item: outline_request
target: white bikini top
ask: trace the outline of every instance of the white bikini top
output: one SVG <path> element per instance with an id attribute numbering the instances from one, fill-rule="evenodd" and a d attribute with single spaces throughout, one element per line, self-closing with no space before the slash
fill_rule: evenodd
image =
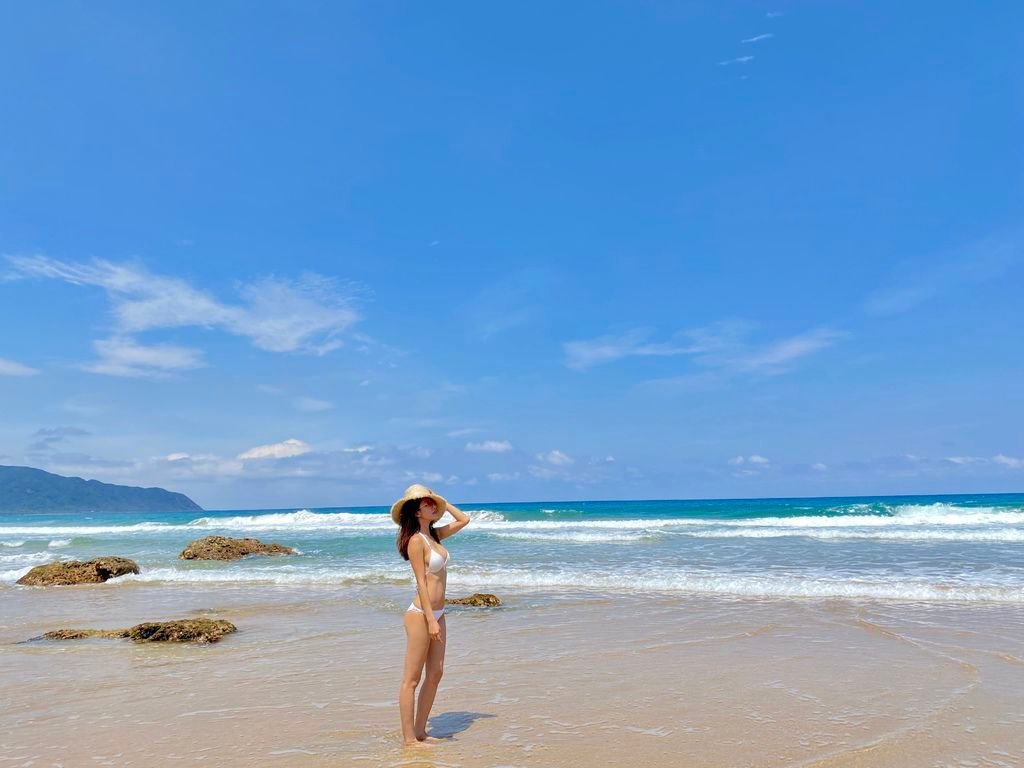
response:
<path id="1" fill-rule="evenodd" d="M 450 552 L 443 558 L 433 547 L 430 538 L 421 532 L 420 535 L 423 536 L 431 553 L 428 565 L 428 572 L 433 573 L 438 573 L 445 569 L 450 557 Z"/>

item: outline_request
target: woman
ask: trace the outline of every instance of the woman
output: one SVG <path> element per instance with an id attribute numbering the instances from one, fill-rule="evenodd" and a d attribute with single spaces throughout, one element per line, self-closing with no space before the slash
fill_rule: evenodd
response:
<path id="1" fill-rule="evenodd" d="M 403 740 L 407 746 L 427 742 L 426 724 L 443 671 L 446 642 L 446 624 L 444 616 L 446 575 L 449 553 L 439 542 L 461 530 L 469 523 L 469 516 L 424 486 L 416 484 L 407 488 L 403 496 L 391 508 L 391 517 L 400 527 L 396 545 L 402 557 L 410 562 L 416 582 L 416 595 L 404 616 L 407 645 L 399 702 Z M 455 521 L 435 529 L 434 524 L 448 511 Z M 416 690 L 422 677 L 423 683 L 416 705 Z"/>

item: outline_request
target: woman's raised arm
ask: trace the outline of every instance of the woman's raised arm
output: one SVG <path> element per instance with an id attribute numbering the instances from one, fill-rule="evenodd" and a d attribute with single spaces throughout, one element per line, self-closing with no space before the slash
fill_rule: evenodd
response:
<path id="1" fill-rule="evenodd" d="M 445 525 L 434 529 L 437 533 L 439 538 L 443 539 L 456 533 L 464 528 L 470 521 L 469 516 L 460 510 L 452 503 L 448 502 L 446 511 L 455 518 L 454 522 Z"/>

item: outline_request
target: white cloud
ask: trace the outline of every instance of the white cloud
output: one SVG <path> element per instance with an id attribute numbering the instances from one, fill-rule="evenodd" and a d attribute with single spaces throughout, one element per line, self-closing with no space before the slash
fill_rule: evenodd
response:
<path id="1" fill-rule="evenodd" d="M 767 457 L 757 454 L 753 454 L 748 456 L 738 455 L 728 459 L 728 465 L 739 467 L 746 465 L 751 466 L 755 469 L 761 469 L 766 468 L 770 465 L 770 461 Z"/>
<path id="2" fill-rule="evenodd" d="M 95 286 L 106 290 L 119 334 L 139 333 L 161 328 L 188 327 L 217 328 L 249 339 L 255 347 L 274 352 L 301 352 L 322 355 L 342 345 L 341 336 L 359 321 L 360 316 L 353 306 L 353 288 L 334 279 L 313 273 L 304 273 L 294 280 L 274 276 L 235 285 L 242 302 L 226 303 L 178 278 L 153 273 L 140 265 L 96 259 L 86 263 L 70 263 L 40 255 L 7 257 L 17 276 L 56 279 L 77 285 Z"/>
<path id="3" fill-rule="evenodd" d="M 731 361 L 731 365 L 737 370 L 750 372 L 771 374 L 783 371 L 789 363 L 830 346 L 845 334 L 828 329 L 817 329 L 806 333 L 778 340 L 763 347 L 738 356 Z"/>
<path id="4" fill-rule="evenodd" d="M 466 443 L 465 450 L 469 452 L 484 453 L 501 453 L 510 451 L 514 448 L 508 440 L 489 440 L 475 443 L 473 442 Z"/>
<path id="5" fill-rule="evenodd" d="M 557 466 L 568 466 L 574 464 L 574 459 L 563 452 L 556 449 L 545 453 L 540 453 L 536 454 L 536 458 L 543 462 Z"/>
<path id="6" fill-rule="evenodd" d="M 456 438 L 468 436 L 472 434 L 476 434 L 484 430 L 477 428 L 463 428 L 447 432 L 448 437 Z"/>
<path id="7" fill-rule="evenodd" d="M 741 40 L 742 43 L 754 43 L 775 37 L 773 33 L 764 33 L 745 39 Z"/>
<path id="8" fill-rule="evenodd" d="M 176 480 L 213 479 L 243 476 L 245 467 L 243 461 L 236 459 L 227 459 L 210 453 L 191 454 L 184 452 L 176 452 L 167 455 L 164 459 L 163 464 L 169 477 Z"/>
<path id="9" fill-rule="evenodd" d="M 954 457 L 947 457 L 947 461 L 961 466 L 979 463 L 987 463 L 989 460 L 983 457 L 965 456 L 956 456 Z"/>
<path id="10" fill-rule="evenodd" d="M 719 66 L 727 66 L 737 64 L 745 64 L 751 61 L 755 58 L 753 55 L 748 55 L 744 56 L 738 57 L 732 59 L 726 60 L 719 62 Z"/>
<path id="11" fill-rule="evenodd" d="M 334 408 L 335 404 L 329 401 L 309 397 L 301 396 L 293 399 L 292 404 L 296 409 L 306 412 L 319 412 L 329 410 Z"/>
<path id="12" fill-rule="evenodd" d="M 198 349 L 169 344 L 143 345 L 128 337 L 114 337 L 94 341 L 93 345 L 99 356 L 99 360 L 94 363 L 83 365 L 83 369 L 90 372 L 107 375 L 137 378 L 165 378 L 175 372 L 203 367 L 202 352 Z"/>
<path id="13" fill-rule="evenodd" d="M 1019 469 L 1024 468 L 1024 459 L 1007 456 L 1002 454 L 998 454 L 991 459 L 994 463 L 1014 469 Z"/>
<path id="14" fill-rule="evenodd" d="M 962 456 L 946 457 L 946 461 L 960 466 L 991 465 L 993 464 L 1012 469 L 1020 469 L 1024 468 L 1024 459 L 1009 456 L 1002 454 L 998 454 L 991 457 L 969 456 Z"/>
<path id="15" fill-rule="evenodd" d="M 36 375 L 41 372 L 37 369 L 33 368 L 9 359 L 0 358 L 0 376 L 15 376 L 24 377 Z"/>
<path id="16" fill-rule="evenodd" d="M 695 353 L 702 350 L 693 344 L 680 344 L 673 342 L 652 343 L 645 340 L 651 333 L 642 329 L 634 329 L 620 334 L 610 334 L 588 340 L 581 340 L 563 343 L 563 348 L 566 355 L 565 365 L 570 368 L 582 370 L 599 364 L 611 362 L 628 356 L 670 356 Z"/>
<path id="17" fill-rule="evenodd" d="M 254 447 L 238 455 L 237 459 L 277 459 L 293 457 L 310 452 L 312 448 L 301 440 L 291 438 L 282 442 Z"/>
<path id="18" fill-rule="evenodd" d="M 372 446 L 363 444 L 358 446 L 343 448 L 342 451 L 346 453 L 360 453 L 358 454 L 366 453 L 372 450 Z"/>
<path id="19" fill-rule="evenodd" d="M 811 469 L 818 472 L 823 472 L 828 470 L 828 467 L 825 463 L 818 462 L 811 465 Z"/>
<path id="20" fill-rule="evenodd" d="M 998 278 L 1012 265 L 1021 261 L 1022 248 L 1018 234 L 980 240 L 944 254 L 929 254 L 928 259 L 915 259 L 900 264 L 888 279 L 888 283 L 867 296 L 862 308 L 868 315 L 884 317 L 908 312 L 925 303 L 963 290 L 965 285 L 978 284 Z"/>
<path id="21" fill-rule="evenodd" d="M 518 479 L 520 476 L 520 472 L 508 473 L 500 473 L 496 472 L 487 474 L 487 479 L 492 482 L 505 482 Z"/>
<path id="22" fill-rule="evenodd" d="M 555 286 L 553 274 L 547 269 L 519 269 L 503 275 L 483 288 L 459 311 L 466 321 L 466 326 L 477 339 L 486 343 L 499 334 L 530 324 L 543 315 L 547 300 L 552 294 Z"/>
<path id="23" fill-rule="evenodd" d="M 578 341 L 562 344 L 566 354 L 565 366 L 581 370 L 629 356 L 663 356 L 688 355 L 697 366 L 714 371 L 729 373 L 747 373 L 759 375 L 771 375 L 785 372 L 799 359 L 826 348 L 845 336 L 843 332 L 827 328 L 819 328 L 759 345 L 750 344 L 746 339 L 751 330 L 748 324 L 734 321 L 680 331 L 664 342 L 651 342 L 647 340 L 650 333 L 637 329 L 624 334 L 604 336 L 587 341 Z"/>

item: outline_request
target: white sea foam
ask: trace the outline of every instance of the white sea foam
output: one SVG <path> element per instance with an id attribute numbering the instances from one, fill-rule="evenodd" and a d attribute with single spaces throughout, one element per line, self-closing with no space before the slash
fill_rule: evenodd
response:
<path id="1" fill-rule="evenodd" d="M 220 517 L 201 517 L 188 523 L 189 528 L 202 527 L 220 529 L 261 530 L 313 530 L 339 528 L 344 529 L 358 528 L 363 529 L 394 527 L 389 514 L 329 513 L 314 513 L 307 509 L 303 509 L 289 513 L 274 513 L 244 516 Z"/>
<path id="2" fill-rule="evenodd" d="M 653 573 L 613 574 L 573 571 L 514 570 L 505 569 L 492 573 L 461 573 L 452 577 L 450 583 L 453 587 L 480 588 L 507 587 L 557 589 L 573 588 L 611 592 L 631 592 L 682 593 L 769 598 L 817 598 L 880 599 L 905 601 L 980 602 L 1024 603 L 1024 586 L 987 583 L 969 584 L 894 578 L 864 579 L 835 578 L 827 575 L 801 576 L 770 576 L 738 574 Z"/>
<path id="3" fill-rule="evenodd" d="M 159 568 L 145 569 L 141 574 L 129 574 L 117 579 L 118 582 L 165 582 L 199 584 L 260 584 L 283 585 L 337 585 L 397 583 L 411 583 L 412 577 L 408 566 L 391 569 L 345 569 L 333 567 L 305 568 L 284 566 L 271 568 L 212 569 L 192 568 Z"/>
<path id="4" fill-rule="evenodd" d="M 554 543 L 563 542 L 592 544 L 615 543 L 625 543 L 647 541 L 661 535 L 662 531 L 653 530 L 649 531 L 638 531 L 625 533 L 603 532 L 559 531 L 538 533 L 493 531 L 490 535 L 496 538 L 516 540 Z"/>
<path id="5" fill-rule="evenodd" d="M 449 579 L 449 589 L 571 589 L 612 593 L 676 593 L 763 598 L 831 598 L 937 602 L 979 602 L 1024 603 L 1024 586 L 995 582 L 945 581 L 906 577 L 838 578 L 827 574 L 791 575 L 713 574 L 678 571 L 639 571 L 610 573 L 567 569 L 556 570 L 503 568 L 495 571 L 473 570 L 453 571 Z M 358 569 L 281 567 L 236 569 L 156 568 L 110 580 L 108 584 L 168 582 L 194 584 L 243 584 L 344 586 L 355 584 L 412 584 L 406 568 Z"/>
<path id="6" fill-rule="evenodd" d="M 71 539 L 52 539 L 48 544 L 48 548 L 60 548 L 68 546 L 71 544 Z"/>
<path id="7" fill-rule="evenodd" d="M 0 541 L 0 545 L 13 548 L 22 546 L 25 544 L 25 540 L 13 540 L 11 541 Z"/>
<path id="8" fill-rule="evenodd" d="M 1013 542 L 1024 542 L 1024 529 L 956 530 L 889 530 L 885 531 L 848 529 L 834 530 L 819 528 L 731 528 L 711 530 L 686 530 L 665 532 L 674 535 L 695 538 L 766 538 L 802 537 L 820 540 L 867 540 L 884 541 Z"/>
<path id="9" fill-rule="evenodd" d="M 0 535 L 24 535 L 45 537 L 50 536 L 80 536 L 97 535 L 171 532 L 187 530 L 192 530 L 186 526 L 151 522 L 144 522 L 130 525 L 67 526 L 0 526 Z"/>
<path id="10" fill-rule="evenodd" d="M 187 532 L 194 535 L 198 529 L 214 530 L 263 531 L 395 531 L 395 526 L 389 514 L 357 513 L 317 513 L 303 509 L 294 512 L 224 517 L 201 517 L 184 524 L 146 522 L 124 525 L 0 526 L 0 535 L 78 536 L 101 535 L 119 535 Z M 469 513 L 472 520 L 492 524 L 502 522 L 504 518 L 501 513 L 491 510 L 474 510 Z M 451 520 L 447 517 L 440 520 L 442 525 Z"/>
<path id="11" fill-rule="evenodd" d="M 54 556 L 48 552 L 38 552 L 34 553 L 23 553 L 8 555 L 0 555 L 0 563 L 11 564 L 39 563 L 53 560 Z"/>

